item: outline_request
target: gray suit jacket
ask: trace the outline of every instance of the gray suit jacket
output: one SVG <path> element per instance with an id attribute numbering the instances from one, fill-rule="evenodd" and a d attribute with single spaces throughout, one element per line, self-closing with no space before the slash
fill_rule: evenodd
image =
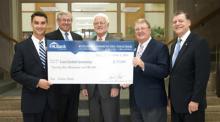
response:
<path id="1" fill-rule="evenodd" d="M 93 97 L 95 89 L 96 85 L 98 89 L 100 94 L 103 98 L 109 98 L 110 96 L 111 88 L 120 88 L 120 85 L 118 84 L 84 84 L 86 85 L 82 85 L 83 90 L 84 89 L 87 89 L 88 91 L 88 96 L 89 98 Z M 112 39 L 114 40 L 113 36 L 112 38 L 111 35 L 108 33 L 105 40 L 112 40 Z M 97 36 L 96 36 L 92 39 L 95 40 L 97 39 Z M 115 40 L 119 40 L 117 39 L 115 39 Z"/>

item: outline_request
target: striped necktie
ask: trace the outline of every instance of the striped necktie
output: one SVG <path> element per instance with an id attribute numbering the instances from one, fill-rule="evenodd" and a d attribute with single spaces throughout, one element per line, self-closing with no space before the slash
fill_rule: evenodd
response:
<path id="1" fill-rule="evenodd" d="M 176 44 L 175 47 L 174 52 L 172 58 L 172 68 L 174 66 L 176 59 L 181 48 L 181 44 L 180 46 L 181 42 L 181 39 L 178 39 Z"/>
<path id="2" fill-rule="evenodd" d="M 46 63 L 46 53 L 43 43 L 43 42 L 42 40 L 39 44 L 39 56 L 44 69 L 45 69 Z"/>
<path id="3" fill-rule="evenodd" d="M 144 46 L 142 45 L 141 44 L 136 55 L 137 56 L 141 57 L 144 50 Z"/>
<path id="4" fill-rule="evenodd" d="M 65 40 L 68 41 L 69 41 L 68 35 L 70 34 L 66 32 L 65 33 Z"/>

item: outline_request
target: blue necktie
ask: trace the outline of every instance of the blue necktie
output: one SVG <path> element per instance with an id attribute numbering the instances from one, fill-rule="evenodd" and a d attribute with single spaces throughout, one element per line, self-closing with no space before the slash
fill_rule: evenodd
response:
<path id="1" fill-rule="evenodd" d="M 176 59 L 181 48 L 180 42 L 181 44 L 181 39 L 178 39 L 177 43 L 176 43 L 174 52 L 172 58 L 172 68 L 174 66 Z"/>
<path id="2" fill-rule="evenodd" d="M 69 41 L 68 35 L 70 34 L 66 32 L 65 35 L 65 40 L 68 41 Z"/>
<path id="3" fill-rule="evenodd" d="M 46 63 L 46 53 L 45 49 L 43 45 L 43 41 L 42 40 L 39 44 L 39 56 L 44 69 L 45 69 Z"/>

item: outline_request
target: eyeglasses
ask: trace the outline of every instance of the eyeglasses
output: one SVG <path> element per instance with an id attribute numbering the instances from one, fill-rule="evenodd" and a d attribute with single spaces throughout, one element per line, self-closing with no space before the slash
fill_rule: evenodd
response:
<path id="1" fill-rule="evenodd" d="M 72 22 L 72 20 L 70 19 L 61 19 L 61 21 L 68 22 Z"/>
<path id="2" fill-rule="evenodd" d="M 142 27 L 138 28 L 135 28 L 135 30 L 136 32 L 148 29 L 148 27 Z"/>
<path id="3" fill-rule="evenodd" d="M 92 23 L 96 26 L 99 25 L 105 25 L 107 23 L 105 22 L 96 22 Z"/>

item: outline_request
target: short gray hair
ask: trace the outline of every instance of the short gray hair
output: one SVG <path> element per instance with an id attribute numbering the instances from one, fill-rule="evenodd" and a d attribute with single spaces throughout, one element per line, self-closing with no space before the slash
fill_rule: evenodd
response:
<path id="1" fill-rule="evenodd" d="M 144 23 L 149 27 L 147 28 L 151 28 L 150 24 L 146 19 L 142 18 L 139 19 L 135 21 L 135 27 L 136 25 L 136 24 L 140 24 Z"/>
<path id="2" fill-rule="evenodd" d="M 108 25 L 109 23 L 109 19 L 107 15 L 103 13 L 99 13 L 95 15 L 93 19 L 93 23 L 96 17 L 103 17 L 107 23 Z"/>
<path id="3" fill-rule="evenodd" d="M 72 14 L 70 12 L 66 11 L 60 11 L 57 15 L 57 20 L 60 20 L 62 16 L 67 15 L 65 16 L 70 16 L 72 21 Z"/>

